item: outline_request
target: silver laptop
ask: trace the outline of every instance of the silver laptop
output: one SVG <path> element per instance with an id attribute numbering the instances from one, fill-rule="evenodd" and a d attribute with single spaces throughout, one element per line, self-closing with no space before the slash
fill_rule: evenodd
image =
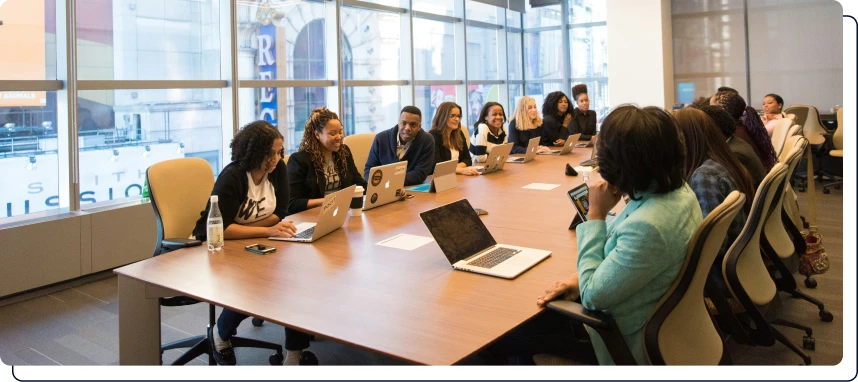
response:
<path id="1" fill-rule="evenodd" d="M 596 142 L 599 136 L 593 136 L 591 140 L 592 144 L 591 158 L 580 163 L 580 166 L 593 167 L 598 167 L 598 159 L 597 161 L 598 156 Z"/>
<path id="2" fill-rule="evenodd" d="M 406 188 L 407 191 L 424 192 L 442 192 L 457 187 L 456 173 L 455 172 L 458 161 L 457 159 L 451 159 L 451 160 L 437 163 L 430 183 L 424 183 Z"/>
<path id="3" fill-rule="evenodd" d="M 508 143 L 494 146 L 488 154 L 486 162 L 484 166 L 475 166 L 479 172 L 479 173 L 484 175 L 493 172 L 502 170 L 504 165 L 505 164 L 513 146 L 513 143 Z"/>
<path id="4" fill-rule="evenodd" d="M 541 137 L 535 137 L 530 139 L 527 147 L 526 152 L 524 157 L 511 157 L 507 159 L 507 163 L 526 163 L 533 160 L 537 156 L 537 151 Z"/>
<path id="5" fill-rule="evenodd" d="M 364 211 L 390 203 L 399 200 L 402 195 L 407 167 L 407 160 L 380 166 L 372 167 L 369 172 L 368 186 L 363 209 Z"/>
<path id="6" fill-rule="evenodd" d="M 565 155 L 571 153 L 576 145 L 580 137 L 580 134 L 574 134 L 568 136 L 564 145 L 561 150 L 551 150 L 547 152 L 540 153 L 538 154 L 545 155 Z"/>
<path id="7" fill-rule="evenodd" d="M 503 278 L 512 279 L 551 255 L 550 251 L 500 244 L 495 241 L 466 198 L 458 201 L 420 213 L 421 218 L 454 269 L 490 275 Z"/>
<path id="8" fill-rule="evenodd" d="M 316 223 L 304 222 L 296 225 L 297 231 L 295 235 L 291 238 L 281 237 L 269 237 L 270 240 L 301 242 L 313 242 L 336 230 L 343 225 L 348 214 L 349 207 L 356 187 L 356 184 L 341 190 L 331 193 L 326 196 L 320 209 L 319 217 Z"/>
<path id="9" fill-rule="evenodd" d="M 583 142 L 577 144 L 576 147 L 594 147 L 597 137 L 597 135 L 593 135 L 589 141 L 581 141 Z"/>

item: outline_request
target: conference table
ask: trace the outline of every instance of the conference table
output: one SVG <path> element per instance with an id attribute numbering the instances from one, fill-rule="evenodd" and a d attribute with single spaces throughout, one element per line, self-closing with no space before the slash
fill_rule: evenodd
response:
<path id="1" fill-rule="evenodd" d="M 567 162 L 574 166 L 591 156 L 590 148 L 576 148 L 571 154 L 562 156 L 539 155 L 528 164 L 507 163 L 502 171 L 474 177 L 457 176 L 458 187 L 439 193 L 412 192 L 415 197 L 363 212 L 362 216 L 348 217 L 343 227 L 311 244 L 254 239 L 226 241 L 223 251 L 210 252 L 203 246 L 181 249 L 116 269 L 119 281 L 120 364 L 160 364 L 160 308 L 157 297 L 184 295 L 271 322 L 418 364 L 449 365 L 458 363 L 541 312 L 535 301 L 553 282 L 569 277 L 576 269 L 577 249 L 575 232 L 568 229 L 575 211 L 565 192 L 582 183 L 582 176 L 567 176 L 564 172 Z M 453 270 L 435 241 L 410 251 L 375 244 L 401 233 L 431 237 L 418 213 L 465 198 L 489 214 L 480 217 L 498 243 L 548 250 L 552 255 L 513 280 Z M 243 247 L 257 242 L 275 247 L 277 252 L 262 256 L 245 251 Z M 287 217 L 295 222 L 316 221 L 318 208 Z M 521 188 L 534 182 L 560 185 L 549 191 Z M 590 183 L 599 177 L 594 171 Z"/>

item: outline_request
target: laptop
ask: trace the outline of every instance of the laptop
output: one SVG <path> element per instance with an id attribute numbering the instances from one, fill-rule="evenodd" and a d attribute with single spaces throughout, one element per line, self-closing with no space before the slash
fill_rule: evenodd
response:
<path id="1" fill-rule="evenodd" d="M 595 145 L 596 141 L 598 138 L 597 136 L 593 136 L 590 142 L 594 143 L 593 144 L 591 154 L 591 158 L 580 163 L 581 166 L 592 167 L 598 167 L 598 163 L 597 159 L 598 155 L 597 150 L 597 146 Z"/>
<path id="2" fill-rule="evenodd" d="M 587 221 L 587 215 L 589 211 L 589 189 L 588 184 L 584 183 L 568 191 L 567 193 L 576 210 L 576 215 L 570 228 L 571 229 L 583 222 Z M 605 220 L 606 224 L 610 224 L 616 217 L 612 210 L 611 210 Z"/>
<path id="3" fill-rule="evenodd" d="M 487 160 L 484 166 L 476 166 L 479 173 L 484 175 L 493 172 L 502 170 L 504 165 L 505 164 L 513 146 L 513 143 L 508 143 L 494 146 L 488 154 Z"/>
<path id="4" fill-rule="evenodd" d="M 268 237 L 269 240 L 301 242 L 313 242 L 319 239 L 341 227 L 345 222 L 356 185 L 351 186 L 329 194 L 325 197 L 319 213 L 318 219 L 316 223 L 303 222 L 296 225 L 297 232 L 292 238 L 281 237 Z"/>
<path id="5" fill-rule="evenodd" d="M 541 137 L 535 137 L 530 139 L 527 147 L 526 152 L 524 157 L 511 157 L 507 159 L 507 163 L 526 163 L 532 161 L 536 157 L 539 144 Z"/>
<path id="6" fill-rule="evenodd" d="M 539 153 L 542 155 L 565 155 L 571 153 L 573 149 L 576 145 L 580 137 L 580 134 L 574 134 L 568 136 L 566 142 L 561 150 L 551 150 L 547 152 Z"/>
<path id="7" fill-rule="evenodd" d="M 442 192 L 457 187 L 456 173 L 455 172 L 458 161 L 457 159 L 450 159 L 452 160 L 437 163 L 430 183 L 425 183 L 407 188 L 408 191 L 423 192 Z"/>
<path id="8" fill-rule="evenodd" d="M 597 137 L 597 135 L 593 135 L 589 141 L 581 141 L 583 142 L 577 144 L 576 147 L 594 147 Z"/>
<path id="9" fill-rule="evenodd" d="M 365 201 L 363 209 L 364 211 L 396 201 L 400 199 L 404 188 L 404 184 L 408 161 L 402 161 L 385 165 L 373 167 L 370 169 Z"/>
<path id="10" fill-rule="evenodd" d="M 419 215 L 454 269 L 490 275 L 503 278 L 512 279 L 551 255 L 550 251 L 500 244 L 496 242 L 466 198 L 452 203 L 423 212 Z"/>

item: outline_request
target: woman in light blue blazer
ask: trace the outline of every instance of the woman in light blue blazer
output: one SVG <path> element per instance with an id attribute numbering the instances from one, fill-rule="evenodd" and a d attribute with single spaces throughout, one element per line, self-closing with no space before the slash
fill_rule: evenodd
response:
<path id="1" fill-rule="evenodd" d="M 702 220 L 701 209 L 694 193 L 684 181 L 684 145 L 674 118 L 662 109 L 655 107 L 640 108 L 629 104 L 614 109 L 605 119 L 598 139 L 599 171 L 603 179 L 590 187 L 588 220 L 576 227 L 578 255 L 577 271 L 569 279 L 555 282 L 536 301 L 541 306 L 554 299 L 578 299 L 587 309 L 603 311 L 612 315 L 638 363 L 649 363 L 644 354 L 643 327 L 648 316 L 677 276 L 683 263 L 688 242 Z M 544 311 L 538 317 L 512 332 L 490 351 L 491 355 L 520 356 L 527 358 L 535 353 L 578 353 L 575 348 L 577 342 L 568 319 L 552 311 Z M 599 364 L 609 365 L 614 363 L 597 332 L 588 328 L 593 348 Z M 607 214 L 625 194 L 631 199 L 610 226 L 605 220 Z"/>

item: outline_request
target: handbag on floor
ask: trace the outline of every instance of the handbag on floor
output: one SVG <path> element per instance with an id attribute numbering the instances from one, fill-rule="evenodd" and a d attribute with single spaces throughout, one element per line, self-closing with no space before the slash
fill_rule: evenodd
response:
<path id="1" fill-rule="evenodd" d="M 812 230 L 804 237 L 807 244 L 807 250 L 800 256 L 799 263 L 799 273 L 804 276 L 809 276 L 817 274 L 822 274 L 828 271 L 830 267 L 829 259 L 822 244 L 822 236 L 816 230 Z"/>

